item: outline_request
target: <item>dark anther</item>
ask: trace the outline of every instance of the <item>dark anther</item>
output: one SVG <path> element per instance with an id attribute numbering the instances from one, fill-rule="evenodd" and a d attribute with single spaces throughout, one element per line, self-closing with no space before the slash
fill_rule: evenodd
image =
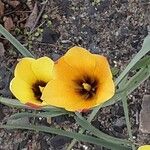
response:
<path id="1" fill-rule="evenodd" d="M 32 89 L 35 97 L 36 97 L 37 101 L 42 102 L 44 102 L 40 99 L 42 95 L 42 93 L 40 89 L 40 87 L 45 87 L 46 85 L 46 83 L 42 81 L 37 81 L 36 83 L 32 85 Z"/>

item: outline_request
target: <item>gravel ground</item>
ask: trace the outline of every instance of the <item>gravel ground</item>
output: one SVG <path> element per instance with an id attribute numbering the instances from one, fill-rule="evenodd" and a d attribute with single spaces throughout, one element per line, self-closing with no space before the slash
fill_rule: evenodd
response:
<path id="1" fill-rule="evenodd" d="M 13 9 L 8 13 L 8 9 L 6 3 L 8 1 L 4 1 L 6 11 L 1 18 L 0 23 L 4 24 L 3 20 L 4 16 L 13 18 L 16 14 L 18 21 L 13 20 L 15 25 L 14 29 L 10 31 L 14 36 L 38 57 L 46 55 L 56 60 L 62 55 L 71 47 L 75 45 L 81 46 L 89 50 L 93 53 L 105 55 L 108 59 L 112 67 L 115 67 L 122 70 L 140 49 L 144 38 L 148 34 L 148 30 L 150 18 L 148 18 L 149 12 L 149 2 L 145 0 L 101 0 L 100 2 L 95 0 L 51 0 L 46 3 L 43 13 L 46 17 L 41 17 L 38 21 L 32 35 L 29 35 L 25 26 L 29 20 L 25 20 L 24 22 L 18 23 L 20 17 L 23 17 L 23 14 L 17 14 L 15 7 L 15 13 L 10 13 Z M 23 130 L 15 130 L 17 131 L 0 129 L 0 150 L 65 150 L 67 145 L 70 143 L 71 139 L 65 137 L 43 133 L 39 133 Z M 93 125 L 104 132 L 116 137 L 127 138 L 127 132 L 122 104 L 118 102 L 117 104 L 101 109 L 92 122 Z M 6 40 L 0 37 L 0 41 L 4 44 L 5 51 L 3 56 L 0 55 L 0 95 L 7 97 L 13 97 L 9 90 L 9 82 L 13 76 L 12 73 L 17 62 L 17 59 L 22 57 Z M 136 90 L 129 97 L 129 103 L 130 115 L 133 131 L 134 138 L 139 144 L 150 143 L 150 134 L 142 134 L 139 130 L 139 115 L 141 108 L 142 97 L 146 94 L 150 94 L 150 80 L 146 81 Z M 65 129 L 76 130 L 78 129 L 73 118 L 66 116 L 59 117 L 53 118 L 50 125 L 45 118 L 37 118 L 36 123 L 51 126 L 59 126 Z M 32 1 L 32 4 L 27 4 L 30 2 L 25 0 L 24 2 L 20 1 L 19 11 L 23 11 L 27 17 L 28 17 L 33 10 L 34 3 L 36 3 L 40 13 L 42 10 L 42 5 L 40 5 L 40 1 Z M 10 115 L 16 112 L 25 111 L 18 109 L 10 108 L 1 104 L 0 105 L 0 122 L 3 124 Z M 105 150 L 105 149 L 88 143 L 78 142 L 73 149 L 76 150 Z M 38 35 L 35 34 L 38 29 L 37 26 L 43 31 Z M 31 122 L 27 117 L 23 122 L 28 123 Z"/>

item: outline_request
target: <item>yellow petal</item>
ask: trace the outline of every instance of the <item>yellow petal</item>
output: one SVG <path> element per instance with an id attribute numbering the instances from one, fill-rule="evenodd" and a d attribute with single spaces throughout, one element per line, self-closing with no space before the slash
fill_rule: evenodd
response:
<path id="1" fill-rule="evenodd" d="M 99 87 L 97 93 L 98 97 L 97 101 L 97 105 L 102 104 L 102 103 L 107 101 L 108 100 L 113 96 L 115 92 L 115 88 L 113 80 L 111 78 L 107 78 L 104 82 L 100 83 L 99 82 Z"/>
<path id="2" fill-rule="evenodd" d="M 139 146 L 138 150 L 150 150 L 150 145 L 144 145 L 140 147 Z"/>
<path id="3" fill-rule="evenodd" d="M 54 68 L 56 75 L 55 73 L 56 78 L 63 81 L 64 82 L 72 81 L 79 77 L 81 75 L 79 71 L 75 68 L 74 68 L 67 63 L 66 62 L 64 58 L 65 57 L 62 57 L 55 63 Z"/>
<path id="4" fill-rule="evenodd" d="M 105 57 L 101 55 L 99 55 L 93 54 L 93 55 L 96 59 L 96 65 L 94 71 L 94 76 L 98 77 L 99 79 L 100 77 L 100 82 L 104 82 L 106 79 L 107 78 L 112 78 L 112 75 L 109 64 L 106 58 L 107 57 Z"/>
<path id="5" fill-rule="evenodd" d="M 54 63 L 50 58 L 46 57 L 42 57 L 38 59 L 33 62 L 32 63 L 32 69 L 35 75 L 39 81 L 43 81 L 47 83 L 48 82 L 53 78 L 53 69 Z"/>
<path id="6" fill-rule="evenodd" d="M 93 54 L 92 54 L 88 51 L 85 49 L 84 48 L 75 46 L 75 47 L 72 48 L 68 50 L 66 54 L 65 53 L 64 58 L 67 64 L 68 64 L 73 68 L 78 70 L 78 72 L 85 73 L 90 73 L 91 75 L 91 70 L 92 72 L 95 67 L 95 65 L 96 61 L 94 56 L 93 58 Z"/>
<path id="7" fill-rule="evenodd" d="M 10 84 L 10 89 L 11 91 L 17 99 L 18 99 L 23 103 L 25 104 L 29 102 L 30 103 L 36 104 L 37 105 L 41 105 L 41 102 L 37 101 L 34 95 L 32 88 L 33 87 L 26 82 L 18 77 L 14 77 L 16 78 L 13 78 Z"/>
<path id="8" fill-rule="evenodd" d="M 15 76 L 15 77 L 19 78 L 18 77 L 23 80 L 29 84 L 31 84 L 35 83 L 35 82 L 37 79 L 32 70 L 31 65 L 35 60 L 36 59 L 30 58 L 25 58 L 21 59 L 21 60 L 17 65 L 15 69 L 15 74 L 14 72 Z"/>
<path id="9" fill-rule="evenodd" d="M 108 100 L 114 95 L 115 91 L 115 87 L 114 83 L 112 79 L 112 75 L 109 64 L 107 60 L 104 56 L 98 55 L 93 55 L 96 57 L 96 61 L 97 61 L 95 69 L 94 76 L 96 76 L 99 82 L 98 92 L 97 90 L 98 97 L 97 104 L 103 103 L 104 102 Z"/>
<path id="10" fill-rule="evenodd" d="M 42 99 L 48 104 L 53 106 L 65 108 L 67 110 L 71 111 L 75 111 L 83 109 L 88 109 L 92 107 L 96 106 L 96 99 L 89 100 L 85 100 L 84 97 L 83 97 L 79 95 L 75 92 L 75 87 L 73 87 L 74 83 L 68 81 L 67 83 L 57 79 L 58 80 L 54 80 L 50 81 L 44 89 L 41 100 Z"/>

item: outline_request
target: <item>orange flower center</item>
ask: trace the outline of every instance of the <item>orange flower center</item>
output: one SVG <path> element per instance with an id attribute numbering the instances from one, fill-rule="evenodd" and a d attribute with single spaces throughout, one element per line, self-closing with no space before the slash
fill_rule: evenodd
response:
<path id="1" fill-rule="evenodd" d="M 81 97 L 82 95 L 85 100 L 92 99 L 96 94 L 98 86 L 98 80 L 96 78 L 92 78 L 88 76 L 85 76 L 81 79 L 75 80 L 76 85 L 75 88 L 76 93 L 78 93 Z"/>
<path id="2" fill-rule="evenodd" d="M 42 92 L 47 83 L 46 83 L 43 81 L 38 81 L 32 85 L 32 89 L 35 97 L 37 101 L 41 102 L 42 104 L 43 100 L 41 100 Z"/>

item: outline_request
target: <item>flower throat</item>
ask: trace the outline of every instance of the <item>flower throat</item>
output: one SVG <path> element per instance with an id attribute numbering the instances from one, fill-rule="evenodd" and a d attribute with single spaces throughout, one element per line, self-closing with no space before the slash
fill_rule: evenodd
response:
<path id="1" fill-rule="evenodd" d="M 42 99 L 41 101 L 42 91 L 43 89 L 46 85 L 46 83 L 42 81 L 38 81 L 34 84 L 33 84 L 32 88 L 34 95 L 36 98 L 36 100 L 42 103 L 43 101 Z"/>
<path id="2" fill-rule="evenodd" d="M 89 100 L 93 98 L 96 94 L 98 86 L 98 80 L 96 78 L 92 78 L 88 76 L 84 76 L 83 79 L 79 79 L 74 82 L 78 85 L 76 85 L 76 89 L 75 89 L 77 93 L 81 96 L 83 96 L 85 100 Z"/>

